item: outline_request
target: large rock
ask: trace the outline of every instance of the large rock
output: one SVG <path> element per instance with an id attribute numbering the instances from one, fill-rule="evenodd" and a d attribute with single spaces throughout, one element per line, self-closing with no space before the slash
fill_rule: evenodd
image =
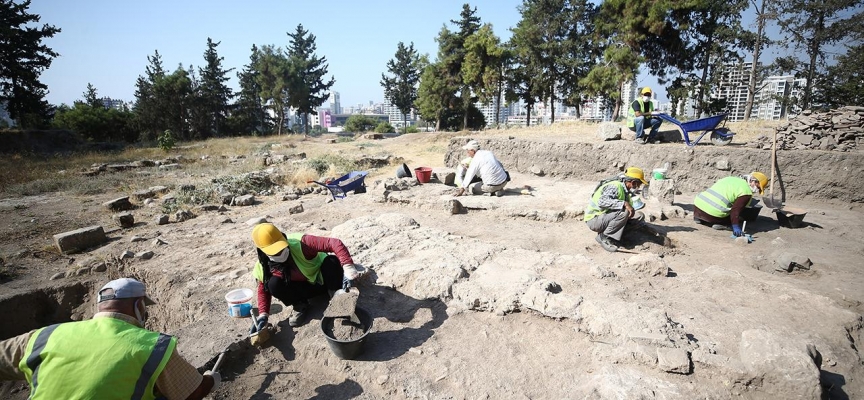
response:
<path id="1" fill-rule="evenodd" d="M 672 179 L 654 180 L 652 179 L 648 187 L 642 191 L 647 191 L 647 198 L 652 199 L 656 199 L 661 205 L 671 205 L 674 203 L 675 191 L 675 181 Z"/>
<path id="2" fill-rule="evenodd" d="M 738 381 L 747 382 L 752 386 L 761 386 L 758 391 L 768 396 L 764 398 L 791 399 L 820 399 L 822 392 L 820 384 L 820 372 L 814 361 L 808 353 L 806 345 L 797 346 L 785 338 L 764 330 L 747 330 L 742 333 L 739 348 L 739 355 L 745 369 L 744 376 L 740 377 Z"/>
<path id="3" fill-rule="evenodd" d="M 617 140 L 621 139 L 621 128 L 619 124 L 610 122 L 603 122 L 598 126 L 597 136 L 601 139 L 606 141 L 611 140 Z"/>
<path id="4" fill-rule="evenodd" d="M 107 239 L 104 230 L 101 226 L 91 226 L 63 233 L 57 234 L 53 236 L 55 245 L 61 253 L 66 254 L 77 252 L 104 243 Z"/>
<path id="5" fill-rule="evenodd" d="M 677 348 L 658 348 L 657 351 L 658 368 L 666 372 L 682 374 L 689 374 L 691 371 L 689 354 L 686 350 Z"/>
<path id="6" fill-rule="evenodd" d="M 238 196 L 233 199 L 233 205 L 238 206 L 250 206 L 254 204 L 255 200 L 255 196 L 250 194 L 251 195 L 248 195 Z"/>
<path id="7" fill-rule="evenodd" d="M 114 219 L 118 224 L 122 228 L 130 228 L 134 226 L 134 217 L 132 213 L 127 212 L 124 212 L 114 215 Z"/>
<path id="8" fill-rule="evenodd" d="M 128 196 L 117 198 L 104 203 L 103 204 L 108 210 L 113 211 L 124 211 L 134 209 L 134 205 L 130 201 Z"/>
<path id="9" fill-rule="evenodd" d="M 664 277 L 668 276 L 669 268 L 663 259 L 659 255 L 652 253 L 645 253 L 632 256 L 628 260 L 617 265 L 622 275 L 632 275 L 653 277 L 656 276 Z"/>

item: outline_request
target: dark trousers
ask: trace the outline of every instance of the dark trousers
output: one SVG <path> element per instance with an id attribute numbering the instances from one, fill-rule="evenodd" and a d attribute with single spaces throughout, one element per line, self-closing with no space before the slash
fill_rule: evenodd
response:
<path id="1" fill-rule="evenodd" d="M 334 255 L 328 255 L 324 260 L 321 266 L 321 272 L 323 279 L 323 285 L 314 284 L 307 281 L 292 281 L 274 276 L 272 276 L 268 282 L 268 287 L 270 294 L 284 303 L 284 304 L 293 306 L 308 303 L 308 300 L 319 295 L 338 290 L 342 288 L 343 271 L 339 259 Z M 291 276 L 286 270 L 285 275 Z"/>

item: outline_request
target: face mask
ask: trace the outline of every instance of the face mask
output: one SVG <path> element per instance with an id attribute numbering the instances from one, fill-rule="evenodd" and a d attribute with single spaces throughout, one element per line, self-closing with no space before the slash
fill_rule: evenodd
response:
<path id="1" fill-rule="evenodd" d="M 650 101 L 651 97 L 649 96 L 643 96 L 643 101 Z"/>
<path id="2" fill-rule="evenodd" d="M 135 312 L 136 317 L 142 327 L 145 326 L 146 321 L 148 318 L 148 314 L 146 310 L 146 305 L 144 311 L 142 312 L 138 304 L 142 302 L 141 301 L 140 299 L 135 302 L 134 306 Z"/>
<path id="3" fill-rule="evenodd" d="M 276 255 L 272 256 L 268 256 L 269 259 L 274 262 L 279 263 L 283 263 L 288 260 L 289 252 L 287 248 L 283 250 L 283 251 Z"/>
<path id="4" fill-rule="evenodd" d="M 751 190 L 753 194 L 758 194 L 759 192 L 759 186 L 750 185 L 751 189 Z"/>

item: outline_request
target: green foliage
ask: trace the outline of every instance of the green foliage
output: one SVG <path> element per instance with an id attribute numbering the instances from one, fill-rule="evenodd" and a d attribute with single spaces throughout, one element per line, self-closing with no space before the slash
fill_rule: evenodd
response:
<path id="1" fill-rule="evenodd" d="M 844 106 L 864 106 L 864 45 L 859 45 L 848 48 L 847 53 L 838 57 L 836 65 L 830 66 L 815 86 L 816 90 L 813 96 L 813 104 L 821 105 L 830 108 L 836 108 Z"/>
<path id="2" fill-rule="evenodd" d="M 355 161 L 343 157 L 335 154 L 327 154 L 319 157 L 313 158 L 307 160 L 307 165 L 321 176 L 323 175 L 332 169 L 338 173 L 343 174 L 357 169 L 357 165 Z"/>
<path id="3" fill-rule="evenodd" d="M 381 122 L 375 127 L 374 131 L 378 133 L 394 133 L 395 129 L 390 123 L 386 122 Z"/>
<path id="4" fill-rule="evenodd" d="M 387 76 L 382 74 L 381 84 L 384 89 L 385 97 L 389 102 L 398 108 L 403 115 L 403 125 L 407 125 L 407 115 L 411 110 L 417 98 L 417 87 L 420 77 L 420 72 L 422 64 L 421 60 L 413 46 L 413 42 L 406 48 L 402 42 L 398 42 L 397 51 L 394 59 L 389 60 L 387 64 L 388 70 L 392 76 Z"/>
<path id="5" fill-rule="evenodd" d="M 345 130 L 349 132 L 365 132 L 370 130 L 377 126 L 378 122 L 377 120 L 371 117 L 365 115 L 359 114 L 355 114 L 350 116 L 346 122 L 345 126 Z"/>
<path id="6" fill-rule="evenodd" d="M 289 91 L 290 105 L 298 110 L 299 114 L 303 115 L 303 132 L 308 134 L 309 130 L 308 121 L 308 114 L 312 112 L 330 96 L 329 89 L 335 84 L 335 78 L 331 77 L 326 82 L 324 76 L 329 72 L 326 57 L 319 57 L 315 52 L 317 48 L 315 42 L 316 37 L 303 28 L 299 23 L 294 33 L 287 33 L 291 40 L 286 52 L 289 60 L 293 67 L 293 77 Z"/>
<path id="7" fill-rule="evenodd" d="M 205 68 L 199 68 L 200 84 L 197 89 L 198 105 L 199 111 L 203 116 L 204 125 L 200 127 L 199 138 L 207 138 L 213 136 L 221 136 L 225 127 L 225 122 L 228 112 L 230 99 L 234 97 L 233 90 L 226 85 L 230 78 L 226 75 L 235 68 L 225 69 L 221 66 L 224 58 L 218 56 L 216 48 L 221 42 L 214 42 L 208 36 L 207 43 L 207 49 L 204 54 Z"/>
<path id="8" fill-rule="evenodd" d="M 418 128 L 417 127 L 412 125 L 405 128 L 405 133 L 416 133 L 420 132 Z"/>
<path id="9" fill-rule="evenodd" d="M 31 0 L 18 2 L 10 0 L 1 0 L 0 5 L 0 55 L 0 102 L 6 102 L 5 106 L 11 118 L 24 128 L 38 128 L 48 125 L 53 109 L 44 98 L 47 93 L 47 86 L 39 81 L 40 74 L 50 67 L 52 60 L 59 55 L 42 42 L 46 39 L 51 38 L 62 30 L 44 23 L 41 27 L 35 25 L 40 21 L 40 15 L 27 13 Z"/>
<path id="10" fill-rule="evenodd" d="M 261 97 L 262 88 L 258 82 L 258 77 L 260 73 L 256 68 L 260 57 L 260 53 L 258 47 L 253 45 L 251 51 L 250 60 L 243 70 L 237 73 L 240 89 L 237 102 L 235 103 L 233 111 L 228 118 L 228 122 L 231 127 L 230 130 L 237 133 L 246 133 L 261 134 L 269 132 L 270 128 L 267 114 L 265 108 L 264 101 Z"/>
<path id="11" fill-rule="evenodd" d="M 448 109 L 443 113 L 442 130 L 453 131 L 457 131 L 461 130 L 466 120 L 468 120 L 466 130 L 479 130 L 484 128 L 487 124 L 484 116 L 473 104 L 468 110 L 467 118 L 462 110 L 458 109 Z"/>
<path id="12" fill-rule="evenodd" d="M 293 66 L 282 52 L 271 45 L 261 47 L 261 51 L 253 65 L 256 72 L 255 82 L 260 89 L 260 97 L 263 103 L 268 103 L 277 118 L 277 134 L 281 135 L 285 122 L 286 117 L 285 112 L 290 103 L 289 93 L 291 89 L 293 76 Z"/>
<path id="13" fill-rule="evenodd" d="M 56 128 L 74 131 L 88 140 L 96 142 L 117 141 L 133 142 L 138 138 L 134 128 L 134 114 L 128 110 L 106 109 L 98 96 L 96 88 L 89 84 L 83 95 L 84 101 L 76 101 L 71 108 L 64 104 L 57 108 L 52 124 Z"/>
<path id="14" fill-rule="evenodd" d="M 157 140 L 159 148 L 166 152 L 170 151 L 174 147 L 176 143 L 176 139 L 174 135 L 171 130 L 165 130 L 158 138 Z"/>

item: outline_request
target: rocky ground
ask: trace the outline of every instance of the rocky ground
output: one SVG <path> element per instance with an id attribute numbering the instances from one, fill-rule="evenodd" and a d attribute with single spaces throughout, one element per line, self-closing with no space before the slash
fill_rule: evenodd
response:
<path id="1" fill-rule="evenodd" d="M 157 225 L 162 193 L 148 206 L 133 200 L 134 225 L 122 229 L 101 204 L 128 192 L 82 197 L 59 194 L 0 199 L 2 249 L 7 277 L 1 285 L 0 310 L 5 319 L 0 337 L 4 338 L 56 321 L 92 316 L 94 288 L 114 277 L 132 275 L 145 281 L 159 304 L 152 307 L 148 327 L 178 336 L 181 353 L 196 366 L 208 367 L 219 352 L 230 347 L 222 370 L 223 385 L 212 399 L 274 398 L 587 398 L 596 399 L 857 398 L 864 395 L 861 355 L 864 282 L 860 269 L 864 249 L 858 234 L 864 227 L 862 206 L 802 196 L 794 205 L 809 210 L 802 228 L 780 228 L 774 215 L 764 210 L 757 223 L 746 226 L 756 241 L 746 245 L 733 242 L 728 233 L 693 224 L 690 213 L 694 191 L 673 189 L 648 199 L 646 211 L 660 236 L 640 231 L 627 235 L 622 253 L 602 251 L 580 216 L 596 183 L 593 177 L 542 175 L 523 160 L 510 159 L 512 181 L 504 197 L 452 197 L 455 189 L 436 181 L 420 185 L 413 179 L 391 179 L 397 166 L 385 167 L 366 180 L 368 191 L 332 201 L 327 193 L 286 197 L 280 192 L 256 197 L 252 205 L 196 210 L 189 219 Z M 373 272 L 360 286 L 359 306 L 375 320 L 357 360 L 340 360 L 329 347 L 320 327 L 326 299 L 315 302 L 310 323 L 295 329 L 286 325 L 291 309 L 275 305 L 273 320 L 279 329 L 267 348 L 257 349 L 245 343 L 251 320 L 229 318 L 223 295 L 233 288 L 254 287 L 250 273 L 254 260 L 250 223 L 263 218 L 291 231 L 342 238 L 357 262 Z M 81 254 L 61 255 L 51 247 L 51 234 L 91 225 L 104 226 L 108 242 Z M 458 139 L 430 151 L 411 153 L 405 160 L 412 166 L 431 165 L 442 180 L 446 177 L 445 152 Z M 0 398 L 27 398 L 25 383 L 0 386 Z M 394 152 L 412 145 L 410 135 L 384 141 Z M 683 144 L 652 145 L 652 153 L 680 154 Z M 685 173 L 664 184 L 688 188 Z M 630 152 L 631 143 L 612 143 L 609 151 Z M 591 146 L 580 157 L 591 157 Z"/>

